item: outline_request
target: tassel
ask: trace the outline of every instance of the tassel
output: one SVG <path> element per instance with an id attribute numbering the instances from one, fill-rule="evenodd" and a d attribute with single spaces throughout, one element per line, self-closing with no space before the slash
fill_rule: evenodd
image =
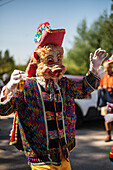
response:
<path id="1" fill-rule="evenodd" d="M 109 158 L 112 164 L 113 164 L 113 144 L 112 147 L 111 151 L 109 155 Z"/>

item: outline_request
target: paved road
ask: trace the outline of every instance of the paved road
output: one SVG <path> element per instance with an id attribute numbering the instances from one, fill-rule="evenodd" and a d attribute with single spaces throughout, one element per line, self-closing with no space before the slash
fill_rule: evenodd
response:
<path id="1" fill-rule="evenodd" d="M 104 128 L 104 121 L 102 120 L 97 120 L 88 122 L 90 121 L 85 122 L 82 128 L 76 131 L 76 133 L 77 145 L 75 149 L 71 154 L 70 159 L 72 166 L 72 170 L 109 170 L 113 170 L 113 166 L 109 160 L 109 153 L 111 149 L 113 142 L 113 141 L 107 143 L 105 142 L 104 141 L 106 133 L 105 129 Z M 112 126 L 113 128 L 113 125 Z"/>
<path id="2" fill-rule="evenodd" d="M 71 153 L 70 158 L 71 163 L 72 167 L 72 170 L 96 170 L 94 169 L 101 170 L 113 170 L 113 166 L 109 160 L 108 155 L 109 157 L 109 152 L 113 143 L 113 141 L 109 142 L 110 143 L 105 143 L 104 140 L 106 133 L 104 127 L 104 125 L 103 120 L 95 120 L 97 121 L 85 122 L 82 128 L 78 130 L 76 130 L 76 135 L 77 145 L 75 150 Z M 12 120 L 12 116 L 8 117 L 4 119 L 0 117 L 0 170 L 30 170 L 29 166 L 27 164 L 26 158 L 25 158 L 23 153 L 18 151 L 15 147 L 11 146 L 9 146 L 9 133 L 11 129 L 13 118 Z"/>
<path id="3" fill-rule="evenodd" d="M 27 164 L 26 158 L 25 158 L 23 153 L 18 151 L 14 146 L 9 146 L 9 134 L 12 126 L 13 118 L 12 118 L 13 117 L 12 115 L 5 118 L 6 117 L 0 117 L 1 118 L 3 119 L 0 119 L 0 170 L 30 170 L 29 166 Z"/>

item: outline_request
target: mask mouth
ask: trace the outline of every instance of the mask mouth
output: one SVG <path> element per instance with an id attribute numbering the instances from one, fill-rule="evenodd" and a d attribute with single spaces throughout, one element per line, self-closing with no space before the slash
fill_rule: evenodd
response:
<path id="1" fill-rule="evenodd" d="M 42 76 L 46 78 L 47 79 L 55 79 L 53 80 L 57 79 L 60 79 L 64 73 L 65 71 L 65 66 L 61 65 L 60 66 L 56 65 L 52 67 L 45 66 L 39 73 L 41 77 Z"/>
<path id="2" fill-rule="evenodd" d="M 62 69 L 60 68 L 57 68 L 50 70 L 49 74 L 52 76 L 57 77 L 62 73 Z"/>

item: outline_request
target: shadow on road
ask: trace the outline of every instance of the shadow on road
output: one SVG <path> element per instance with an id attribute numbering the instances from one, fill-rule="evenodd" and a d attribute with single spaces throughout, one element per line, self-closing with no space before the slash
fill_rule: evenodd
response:
<path id="1" fill-rule="evenodd" d="M 13 118 L 9 118 L 5 119 L 0 119 L 0 170 L 30 170 L 29 165 L 28 167 L 27 161 L 23 153 L 17 150 L 14 146 L 10 146 L 9 143 L 10 136 L 9 138 L 10 131 L 12 126 Z"/>
<path id="2" fill-rule="evenodd" d="M 107 133 L 106 133 L 104 125 L 104 119 L 101 119 L 99 120 L 85 121 L 82 127 L 81 128 L 76 130 L 76 146 L 75 150 L 71 153 L 70 158 L 70 159 L 72 166 L 72 170 L 96 170 L 94 169 L 101 170 L 111 170 L 113 169 L 113 165 L 111 163 L 109 159 L 109 153 L 111 149 L 113 142 L 113 141 L 107 143 L 105 142 L 104 141 L 105 138 Z M 112 128 L 113 130 L 113 126 L 112 124 Z"/>
<path id="3" fill-rule="evenodd" d="M 113 166 L 109 160 L 109 153 L 111 149 L 113 142 L 106 143 L 105 144 L 104 139 L 106 136 L 106 132 L 104 126 L 104 122 L 102 118 L 101 120 L 87 121 L 86 120 L 81 128 L 76 130 L 76 147 L 73 151 L 70 156 L 70 161 L 72 166 L 72 170 L 96 170 L 94 169 L 101 170 L 112 170 Z M 5 119 L 0 119 L 0 170 L 30 170 L 29 166 L 27 165 L 27 161 L 23 153 L 18 151 L 14 146 L 9 146 L 9 134 L 12 126 L 13 118 L 9 118 Z"/>

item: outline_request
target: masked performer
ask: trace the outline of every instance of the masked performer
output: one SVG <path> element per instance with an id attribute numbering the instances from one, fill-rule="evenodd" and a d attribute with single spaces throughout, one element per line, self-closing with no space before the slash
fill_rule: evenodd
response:
<path id="1" fill-rule="evenodd" d="M 22 79 L 24 75 L 22 71 L 16 70 L 12 73 L 11 78 L 7 85 L 3 87 L 1 95 L 0 114 L 4 116 L 15 112 L 14 127 L 13 125 L 12 135 L 10 140 L 10 144 L 15 144 L 17 148 L 24 151 L 32 170 L 45 169 L 71 170 L 69 159 L 69 155 L 75 146 L 75 124 L 76 120 L 74 99 L 81 99 L 86 97 L 97 87 L 97 83 L 100 79 L 101 75 L 99 67 L 107 55 L 106 51 L 100 48 L 95 51 L 94 56 L 91 52 L 90 57 L 90 68 L 88 72 L 82 81 L 77 82 L 69 79 L 62 75 L 65 73 L 65 67 L 62 62 L 63 56 L 63 52 L 62 43 L 65 33 L 65 29 L 59 29 L 51 30 L 48 21 L 39 26 L 37 32 L 35 36 L 35 41 L 37 44 L 35 51 L 34 51 L 29 64 L 26 70 L 27 76 L 23 90 L 17 90 L 17 85 Z"/>

